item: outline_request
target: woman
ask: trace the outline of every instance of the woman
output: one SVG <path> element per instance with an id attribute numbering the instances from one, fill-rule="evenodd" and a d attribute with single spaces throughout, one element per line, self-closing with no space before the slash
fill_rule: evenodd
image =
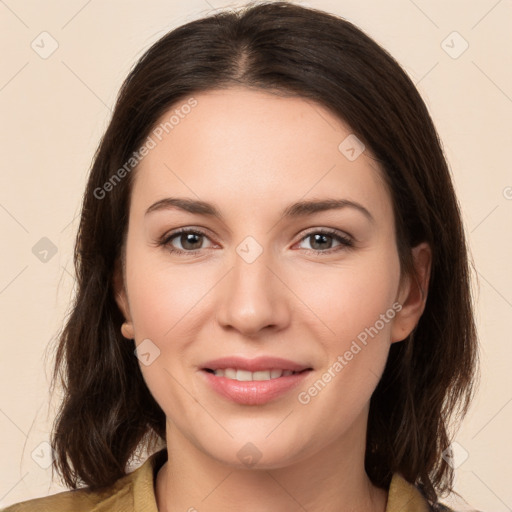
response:
<path id="1" fill-rule="evenodd" d="M 448 424 L 452 415 L 466 411 L 472 395 L 476 368 L 476 341 L 467 250 L 459 208 L 448 169 L 432 120 L 415 86 L 392 57 L 354 25 L 334 15 L 280 1 L 212 15 L 172 30 L 147 51 L 122 85 L 113 116 L 97 152 L 86 189 L 75 254 L 78 295 L 59 341 L 54 377 L 61 375 L 66 393 L 52 432 L 55 468 L 72 490 L 14 505 L 8 511 L 54 510 L 241 511 L 406 511 L 446 510 L 437 497 L 452 489 Z M 126 469 L 143 450 L 152 455 L 134 472 Z"/>

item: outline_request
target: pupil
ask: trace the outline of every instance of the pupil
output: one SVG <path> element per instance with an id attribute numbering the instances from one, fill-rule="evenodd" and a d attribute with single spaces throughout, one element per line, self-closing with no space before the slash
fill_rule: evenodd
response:
<path id="1" fill-rule="evenodd" d="M 187 247 L 188 244 L 194 245 L 193 237 L 197 238 L 201 236 L 201 235 L 196 234 L 192 233 L 187 233 L 183 235 L 182 236 L 182 246 L 186 249 L 196 249 L 196 247 Z M 185 240 L 185 243 L 183 243 L 183 236 Z M 195 243 L 197 244 L 197 239 Z"/>
<path id="2" fill-rule="evenodd" d="M 324 248 L 325 250 L 325 244 L 324 246 L 320 245 L 319 247 L 315 247 L 315 245 L 318 241 L 318 239 L 323 239 L 324 243 L 326 238 L 330 238 L 330 236 L 329 235 L 319 234 L 315 234 L 314 236 L 313 234 L 314 241 L 312 245 L 313 249 L 320 249 Z"/>

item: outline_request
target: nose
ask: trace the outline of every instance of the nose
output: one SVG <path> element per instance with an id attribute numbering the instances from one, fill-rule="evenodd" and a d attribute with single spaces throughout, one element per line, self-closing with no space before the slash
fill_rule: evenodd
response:
<path id="1" fill-rule="evenodd" d="M 293 294 L 287 287 L 283 278 L 276 269 L 265 251 L 254 260 L 250 262 L 239 255 L 235 254 L 233 267 L 224 278 L 221 285 L 217 291 L 216 312 L 217 321 L 224 329 L 229 328 L 237 330 L 246 337 L 254 337 L 263 331 L 267 332 L 268 329 L 280 330 L 286 327 L 290 320 L 290 298 Z"/>

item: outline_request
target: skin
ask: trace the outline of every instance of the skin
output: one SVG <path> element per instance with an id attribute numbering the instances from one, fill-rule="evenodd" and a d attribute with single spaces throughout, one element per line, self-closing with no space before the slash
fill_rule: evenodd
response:
<path id="1" fill-rule="evenodd" d="M 427 243 L 413 249 L 418 278 L 405 277 L 401 282 L 391 198 L 368 148 L 355 160 L 350 162 L 337 147 L 351 132 L 349 127 L 328 110 L 304 98 L 284 98 L 265 92 L 236 87 L 194 95 L 198 103 L 143 159 L 136 170 L 130 208 L 124 273 L 117 269 L 115 283 L 118 305 L 126 318 L 122 333 L 138 345 L 148 337 L 161 353 L 150 365 L 139 364 L 145 381 L 167 417 L 166 437 L 169 459 L 158 473 L 155 492 L 159 511 L 173 512 L 190 510 L 213 511 L 385 511 L 387 492 L 372 485 L 363 467 L 369 400 L 383 371 L 391 344 L 406 339 L 424 311 L 432 255 Z M 286 358 L 314 367 L 303 385 L 264 405 L 239 405 L 220 396 L 206 385 L 199 370 L 206 361 L 231 354 L 252 358 L 263 354 Z M 311 387 L 351 345 L 360 333 L 371 326 L 397 302 L 403 307 L 307 405 L 298 402 L 298 393 Z M 372 214 L 373 222 L 355 208 L 335 209 L 280 221 L 280 211 L 295 201 L 321 198 L 358 201 Z M 153 203 L 168 196 L 198 199 L 214 203 L 224 216 L 221 220 L 172 208 L 144 214 Z M 183 250 L 199 247 L 196 254 L 173 254 L 155 242 L 171 231 L 181 227 L 200 228 L 208 234 L 187 244 L 187 237 L 176 236 L 168 245 Z M 311 228 L 333 228 L 355 240 L 353 249 L 343 246 L 334 236 L 316 245 Z M 235 251 L 248 235 L 254 238 L 264 251 L 250 264 Z M 248 468 L 236 454 L 249 441 L 262 453 L 257 463 Z M 168 119 L 175 106 L 161 118 Z"/>

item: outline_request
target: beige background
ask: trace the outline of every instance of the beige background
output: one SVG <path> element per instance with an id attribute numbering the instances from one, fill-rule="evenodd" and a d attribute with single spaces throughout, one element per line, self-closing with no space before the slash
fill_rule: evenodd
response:
<path id="1" fill-rule="evenodd" d="M 129 69 L 148 46 L 173 27 L 228 5 L 242 5 L 219 0 L 169 1 L 74 0 L 70 1 L 0 0 L 0 41 L 2 64 L 0 69 L 1 153 L 0 192 L 0 225 L 1 233 L 0 304 L 3 352 L 0 362 L 0 506 L 65 490 L 50 479 L 48 440 L 55 404 L 48 408 L 48 392 L 52 355 L 45 352 L 48 342 L 62 325 L 74 286 L 72 255 L 81 197 L 94 150 L 108 122 L 116 94 Z M 498 512 L 512 510 L 512 445 L 509 438 L 512 415 L 511 357 L 512 277 L 510 266 L 512 251 L 512 178 L 510 158 L 512 115 L 512 0 L 436 1 L 417 0 L 367 1 L 313 0 L 305 4 L 339 14 L 358 25 L 394 55 L 416 83 L 431 112 L 444 145 L 461 203 L 466 229 L 480 284 L 477 293 L 477 316 L 481 340 L 482 379 L 474 405 L 457 436 L 456 488 L 475 509 Z M 32 250 L 44 236 L 54 243 L 57 253 L 48 253 L 46 264 Z M 59 46 L 47 59 L 40 55 L 54 44 Z"/>

